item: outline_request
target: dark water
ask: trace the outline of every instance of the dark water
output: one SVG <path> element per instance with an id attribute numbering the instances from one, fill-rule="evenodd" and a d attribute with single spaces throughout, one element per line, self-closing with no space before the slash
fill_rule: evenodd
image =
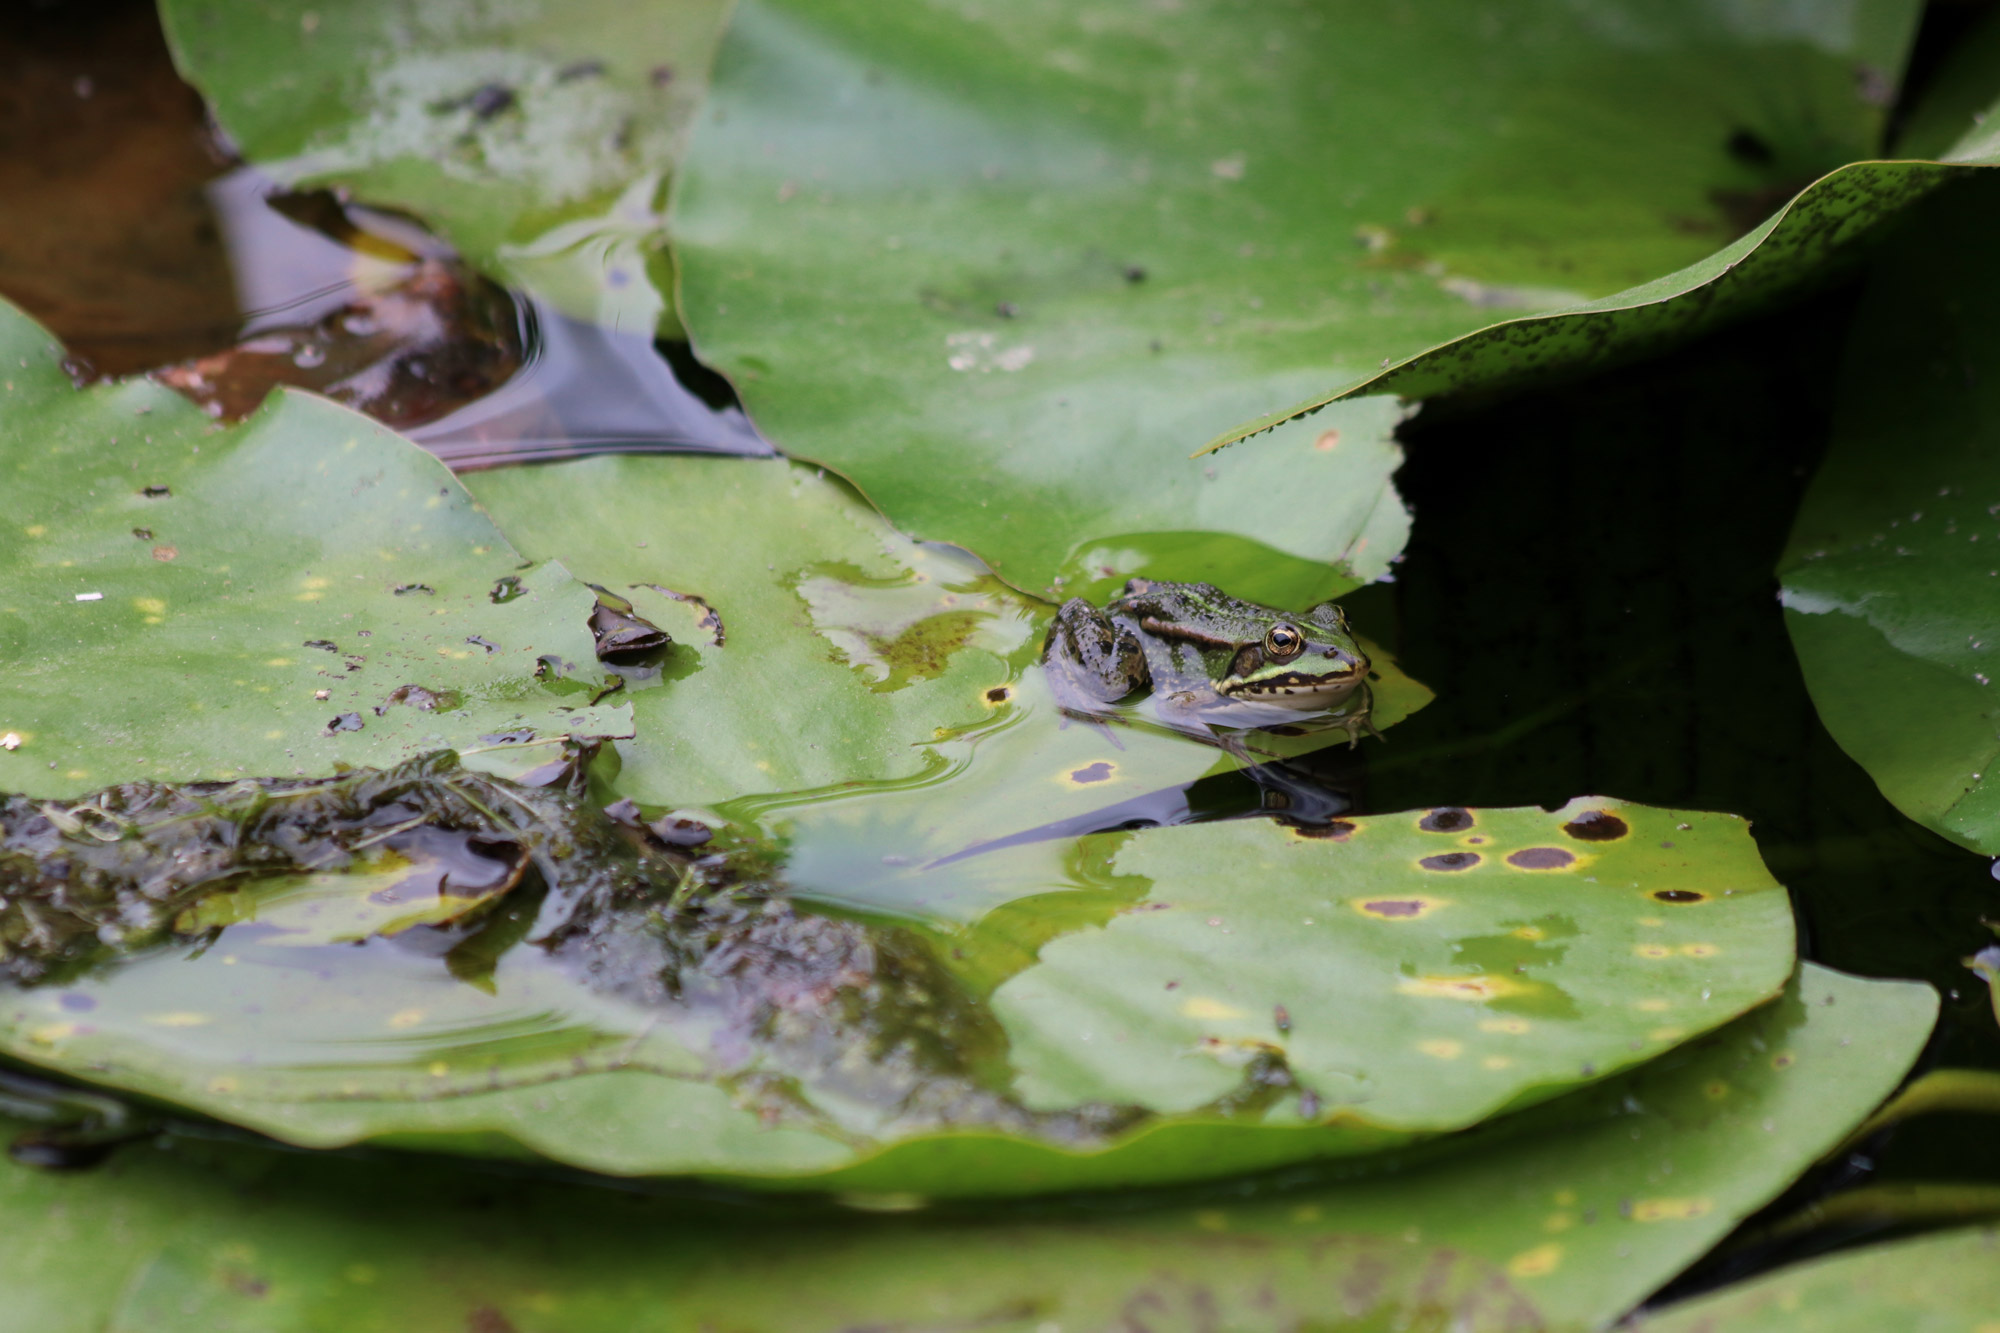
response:
<path id="1" fill-rule="evenodd" d="M 1818 723 L 1785 635 L 1771 570 L 1825 442 L 1858 284 L 1852 282 L 1654 361 L 1488 405 L 1434 405 L 1403 431 L 1410 458 L 1398 482 L 1417 519 L 1395 581 L 1356 593 L 1348 609 L 1439 697 L 1380 746 L 1324 751 L 1277 780 L 1232 775 L 1158 798 L 1109 822 L 1236 817 L 1282 808 L 1296 817 L 1441 805 L 1557 805 L 1580 793 L 1743 814 L 1797 907 L 1802 955 L 1851 973 L 1928 980 L 1945 999 L 1938 1030 L 1920 1065 L 2000 1069 L 2000 1033 L 1987 988 L 1960 961 L 1993 939 L 1981 918 L 2000 919 L 2000 892 L 1987 861 L 1930 834 L 1896 812 Z M 232 168 L 164 63 L 147 4 L 95 6 L 95 45 L 49 10 L 0 25 L 0 65 L 14 89 L 0 105 L 0 170 L 38 136 L 73 167 L 17 171 L 19 188 L 0 192 L 0 288 L 109 370 L 130 370 L 223 347 L 244 329 L 307 317 L 353 296 L 337 245 L 264 205 L 265 184 Z M 721 383 L 679 346 L 611 336 L 543 310 L 526 310 L 528 369 L 416 434 L 458 467 L 596 448 L 764 451 Z M 1888 1132 L 1809 1176 L 1740 1234 L 1837 1190 L 1890 1182 L 2000 1183 L 2000 1140 L 1976 1117 L 1936 1117 Z M 1784 1246 L 1727 1246 L 1675 1287 L 1680 1294 L 1856 1237 L 1854 1228 L 1824 1230 Z M 151 173 L 132 173 L 111 146 L 142 117 L 161 144 Z M 36 257 L 68 228 L 74 278 L 48 277 Z M 172 221 L 174 250 L 146 232 L 146 210 Z M 111 303 L 97 289 L 106 271 L 127 275 Z"/>

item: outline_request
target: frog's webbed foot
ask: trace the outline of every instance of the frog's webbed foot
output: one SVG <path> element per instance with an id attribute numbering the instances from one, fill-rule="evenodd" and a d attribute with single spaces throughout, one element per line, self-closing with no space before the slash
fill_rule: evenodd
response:
<path id="1" fill-rule="evenodd" d="M 1087 716 L 1097 716 L 1149 680 L 1140 639 L 1132 626 L 1109 618 L 1080 598 L 1072 598 L 1060 608 L 1045 640 L 1042 658 L 1052 692 L 1063 710 Z"/>
<path id="2" fill-rule="evenodd" d="M 1355 693 L 1359 705 L 1352 708 L 1340 721 L 1340 726 L 1348 733 L 1350 749 L 1357 747 L 1363 732 L 1376 739 L 1385 739 L 1372 721 L 1372 688 L 1364 681 Z"/>

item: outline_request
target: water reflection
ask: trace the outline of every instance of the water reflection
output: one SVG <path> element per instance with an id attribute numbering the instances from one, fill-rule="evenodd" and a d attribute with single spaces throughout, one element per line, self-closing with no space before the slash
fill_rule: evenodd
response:
<path id="1" fill-rule="evenodd" d="M 253 168 L 241 166 L 207 188 L 245 313 L 242 336 L 234 347 L 155 372 L 223 417 L 247 415 L 275 383 L 294 384 L 321 392 L 383 419 L 460 470 L 602 452 L 702 452 L 768 456 L 773 452 L 733 401 L 721 400 L 710 380 L 690 389 L 646 333 L 623 332 L 571 318 L 541 300 L 506 292 L 472 271 L 442 243 L 405 217 L 349 202 L 324 191 L 288 193 Z"/>

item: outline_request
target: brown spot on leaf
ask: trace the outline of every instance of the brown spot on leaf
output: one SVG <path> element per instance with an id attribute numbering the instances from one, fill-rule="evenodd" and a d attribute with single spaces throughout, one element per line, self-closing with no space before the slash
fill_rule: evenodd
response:
<path id="1" fill-rule="evenodd" d="M 1345 841 L 1357 830 L 1357 825 L 1348 821 L 1334 820 L 1324 824 L 1297 824 L 1292 826 L 1293 836 L 1301 838 Z"/>
<path id="2" fill-rule="evenodd" d="M 1657 901 L 1676 904 L 1689 904 L 1702 902 L 1708 900 L 1708 895 L 1698 891 L 1669 889 L 1655 891 L 1649 895 Z"/>
<path id="3" fill-rule="evenodd" d="M 1469 869 L 1479 864 L 1483 858 L 1478 853 L 1468 852 L 1452 852 L 1422 858 L 1418 863 L 1425 870 L 1450 872 Z"/>
<path id="4" fill-rule="evenodd" d="M 1462 808 L 1444 807 L 1433 810 L 1420 820 L 1418 827 L 1426 832 L 1458 832 L 1473 827 L 1475 821 L 1469 812 Z"/>
<path id="5" fill-rule="evenodd" d="M 1629 825 L 1622 818 L 1603 810 L 1588 810 L 1563 826 L 1563 831 L 1570 836 L 1579 840 L 1597 842 L 1616 840 L 1627 836 L 1630 831 Z"/>
<path id="6" fill-rule="evenodd" d="M 1516 868 L 1526 870 L 1548 870 L 1569 868 L 1577 860 L 1573 853 L 1559 847 L 1531 847 L 1518 850 L 1508 855 L 1506 859 L 1508 864 Z"/>
<path id="7" fill-rule="evenodd" d="M 1110 779 L 1113 774 L 1113 765 L 1106 761 L 1098 761 L 1068 773 L 1069 779 L 1073 782 L 1081 784 L 1095 783 Z"/>

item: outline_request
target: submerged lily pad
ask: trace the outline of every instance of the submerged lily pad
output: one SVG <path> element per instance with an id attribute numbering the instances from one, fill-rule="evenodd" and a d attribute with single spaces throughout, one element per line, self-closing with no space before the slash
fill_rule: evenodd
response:
<path id="1" fill-rule="evenodd" d="M 0 1005 L 0 1047 L 12 1056 L 315 1146 L 406 1141 L 477 1154 L 529 1152 L 623 1175 L 700 1175 L 749 1184 L 979 1195 L 1179 1179 L 1373 1149 L 1469 1124 L 1657 1054 L 1775 994 L 1791 967 L 1792 931 L 1785 895 L 1764 873 L 1741 822 L 1589 800 L 1556 812 L 1440 810 L 1336 824 L 1316 837 L 1265 822 L 1110 835 L 1059 846 L 1087 892 L 1081 911 L 996 912 L 955 930 L 817 917 L 791 901 L 770 849 L 739 845 L 693 861 L 569 797 L 468 774 L 447 755 L 332 782 L 237 784 L 221 789 L 118 788 L 78 805 L 15 803 L 7 851 L 33 874 L 9 894 L 5 960 L 19 985 Z M 349 898 L 381 895 L 369 850 L 420 829 L 477 838 L 476 909 L 447 910 L 461 866 L 391 895 L 387 916 L 300 918 L 339 895 L 325 868 L 356 872 Z M 1012 878 L 1014 898 L 1066 888 Z M 67 884 L 83 865 L 92 898 Z"/>
<path id="2" fill-rule="evenodd" d="M 661 224 L 665 187 L 688 119 L 702 99 L 711 55 L 728 6 L 719 0 L 636 6 L 623 0 L 537 0 L 500 6 L 411 5 L 400 0 L 161 0 L 160 15 L 182 75 L 201 89 L 244 156 L 290 185 L 340 184 L 368 201 L 416 212 L 491 274 L 552 300 L 568 313 L 629 330 L 673 325 Z"/>
<path id="3" fill-rule="evenodd" d="M 1915 5 L 1893 0 L 1829 12 L 1625 4 L 1517 4 L 1474 23 L 1453 9 L 1276 7 L 1247 22 L 1239 5 L 1206 0 L 1164 12 L 1104 3 L 915 10 L 839 0 L 747 0 L 736 9 L 676 190 L 671 225 L 682 272 L 682 315 L 705 359 L 732 377 L 757 424 L 784 451 L 838 468 L 911 535 L 965 544 L 1014 585 L 1043 593 L 1089 575 L 1094 549 L 1128 550 L 1138 572 L 1183 579 L 1191 534 L 1240 565 L 1339 560 L 1366 581 L 1401 547 L 1408 521 L 1387 482 L 1396 409 L 1386 402 L 1352 402 L 1253 451 L 1192 463 L 1187 452 L 1229 425 L 1492 321 L 1498 311 L 1561 308 L 1682 268 L 1755 221 L 1804 180 L 1871 150 L 1914 23 Z"/>
<path id="4" fill-rule="evenodd" d="M 1855 330 L 1831 447 L 1806 496 L 1779 567 L 1786 621 L 1812 699 L 1831 734 L 1905 814 L 1981 853 L 2000 854 L 2000 619 L 2000 387 L 1978 369 L 2000 357 L 2000 264 L 1988 228 L 2000 201 L 2000 179 L 1985 177 L 1932 204 L 1878 261 Z"/>
<path id="5" fill-rule="evenodd" d="M 1781 1327 L 1791 1333 L 1869 1333 L 1890 1328 L 1915 1333 L 1956 1333 L 1989 1327 L 2000 1304 L 2000 1230 L 1986 1227 L 1956 1230 L 1841 1253 L 1800 1264 L 1695 1299 L 1633 1322 L 1629 1327 L 1649 1333 L 1747 1333 Z"/>
<path id="6" fill-rule="evenodd" d="M 1233 1327 L 1274 1330 L 1333 1321 L 1479 1329 L 1605 1327 L 1686 1266 L 1824 1152 L 1892 1088 L 1927 1036 L 1936 1001 L 1921 985 L 1856 980 L 1809 966 L 1787 998 L 1670 1057 L 1462 1140 L 1453 1151 L 1301 1180 L 1260 1198 L 1234 1187 L 1198 1197 L 1050 1209 L 1030 1218 L 780 1212 L 454 1172 L 434 1162 L 309 1158 L 242 1145 L 168 1138 L 168 1152 L 134 1146 L 93 1173 L 54 1175 L 0 1162 L 0 1223 L 16 1240 L 0 1252 L 0 1276 L 15 1320 L 42 1333 L 325 1324 L 360 1333 L 455 1327 L 676 1332 L 717 1325 L 747 1331 L 886 1327 L 1092 1328 L 1230 1311 Z"/>
<path id="7" fill-rule="evenodd" d="M 77 389 L 61 369 L 61 348 L 18 311 L 0 306 L 0 468 L 9 502 L 0 524 L 0 746 L 0 789 L 61 797 L 137 776 L 177 780 L 328 773 L 338 764 L 386 764 L 441 746 L 478 747 L 485 736 L 629 735 L 630 709 L 591 702 L 603 684 L 586 626 L 593 596 L 556 564 L 527 565 L 435 459 L 362 416 L 310 396 L 284 391 L 243 425 L 219 430 L 181 396 L 142 380 Z M 511 578 L 524 595 L 500 605 L 489 596 L 497 581 Z"/>

